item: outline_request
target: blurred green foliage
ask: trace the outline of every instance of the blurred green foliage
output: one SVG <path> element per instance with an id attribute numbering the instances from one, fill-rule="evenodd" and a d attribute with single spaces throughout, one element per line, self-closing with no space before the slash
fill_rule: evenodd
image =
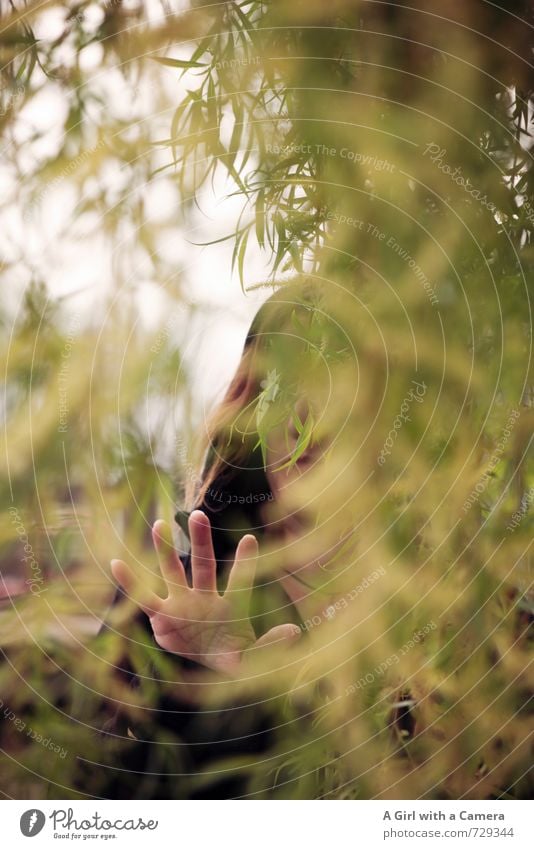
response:
<path id="1" fill-rule="evenodd" d="M 370 3 L 360 0 L 193 3 L 181 13 L 156 2 L 2 3 L 1 56 L 6 224 L 1 246 L 4 292 L 0 337 L 5 366 L 1 576 L 6 596 L 0 610 L 0 697 L 1 793 L 8 798 L 70 798 L 107 795 L 110 765 L 127 764 L 132 738 L 158 734 L 149 775 L 122 776 L 130 794 L 181 797 L 208 792 L 216 776 L 239 774 L 248 793 L 269 798 L 522 798 L 532 793 L 532 661 L 528 630 L 532 620 L 532 306 L 534 202 L 531 3 Z M 354 545 L 336 582 L 315 588 L 319 613 L 311 612 L 296 656 L 260 666 L 257 677 L 227 682 L 189 682 L 147 637 L 130 602 L 107 613 L 114 592 L 108 568 L 111 556 L 137 561 L 147 583 L 159 584 L 149 529 L 156 516 L 171 517 L 190 482 L 193 433 L 201 429 L 193 383 L 182 355 L 192 310 L 183 293 L 181 270 L 163 247 L 189 221 L 208 184 L 241 200 L 238 223 L 225 234 L 243 290 L 289 281 L 320 282 L 326 295 L 321 307 L 352 344 L 357 371 L 328 363 L 335 380 L 325 405 L 320 367 L 278 348 L 273 361 L 316 402 L 320 420 L 298 420 L 306 445 L 317 427 L 338 434 L 327 464 L 282 508 L 309 510 L 310 533 L 283 556 L 299 561 L 329 548 L 350 525 Z M 163 692 L 196 699 L 217 733 L 248 734 L 246 718 L 226 725 L 225 705 L 243 701 L 270 707 L 277 730 L 262 757 L 228 754 L 194 776 L 180 750 L 180 728 L 155 730 L 147 710 Z M 77 251 L 111 252 L 107 278 L 95 302 L 53 293 L 46 278 L 52 269 L 35 239 L 38 232 Z M 139 320 L 138 286 L 145 277 L 157 282 L 165 297 L 162 324 L 151 330 Z M 160 183 L 176 194 L 171 212 L 154 217 L 146 211 L 149 190 Z M 266 360 L 264 392 L 254 423 L 260 444 L 273 417 L 261 412 L 276 396 Z M 106 740 L 98 733 L 112 706 L 119 706 L 129 732 Z M 32 106 L 53 92 L 53 133 L 33 121 Z M 251 260 L 260 250 L 270 266 L 266 280 L 251 277 Z M 277 574 L 281 554 L 266 547 L 263 575 Z M 69 211 L 60 228 L 46 231 L 57 202 Z M 142 686 L 132 690 L 120 669 L 138 672 Z M 425 387 L 423 404 L 406 397 L 415 384 Z M 39 580 L 31 593 L 16 595 L 31 577 Z M 405 403 L 411 412 L 400 428 L 394 426 Z M 275 590 L 261 615 L 276 609 Z M 106 615 L 112 626 L 95 636 Z M 309 344 L 321 353 L 320 332 Z"/>

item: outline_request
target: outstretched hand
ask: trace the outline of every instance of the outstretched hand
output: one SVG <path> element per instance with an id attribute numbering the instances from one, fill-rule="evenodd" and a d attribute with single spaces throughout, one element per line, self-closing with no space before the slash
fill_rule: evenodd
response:
<path id="1" fill-rule="evenodd" d="M 156 521 L 151 532 L 158 557 L 161 573 L 167 587 L 167 597 L 163 598 L 141 586 L 132 569 L 123 560 L 111 560 L 111 568 L 115 579 L 149 617 L 155 640 L 161 648 L 198 662 L 212 669 L 229 672 L 240 666 L 246 651 L 283 641 L 292 641 L 301 634 L 298 626 L 291 624 L 278 625 L 257 640 L 249 616 L 249 611 L 258 553 L 257 539 L 248 533 L 239 542 L 224 594 L 218 593 L 216 581 L 216 562 L 209 519 L 203 512 L 195 509 L 189 518 L 191 556 L 192 588 L 188 584 L 184 567 L 174 547 L 170 527 L 163 519 Z"/>

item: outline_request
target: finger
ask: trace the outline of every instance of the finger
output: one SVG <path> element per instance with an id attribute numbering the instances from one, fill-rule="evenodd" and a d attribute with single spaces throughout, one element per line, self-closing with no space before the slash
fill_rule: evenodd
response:
<path id="1" fill-rule="evenodd" d="M 244 613 L 248 612 L 254 581 L 258 556 L 258 544 L 256 539 L 252 534 L 247 534 L 240 541 L 236 550 L 235 560 L 230 572 L 225 596 Z"/>
<path id="2" fill-rule="evenodd" d="M 277 644 L 292 644 L 301 636 L 301 630 L 297 624 L 287 624 L 279 625 L 272 628 L 264 635 L 256 641 L 250 651 L 257 648 L 263 648 L 267 646 L 273 646 Z"/>
<path id="3" fill-rule="evenodd" d="M 187 588 L 187 582 L 183 565 L 175 549 L 171 530 L 168 524 L 162 520 L 157 520 L 154 524 L 152 530 L 152 538 L 158 557 L 161 573 L 167 585 L 170 594 L 176 591 L 178 587 Z"/>
<path id="4" fill-rule="evenodd" d="M 125 591 L 128 596 L 137 603 L 141 610 L 146 613 L 149 617 L 160 611 L 163 600 L 150 590 L 143 588 L 140 592 L 140 583 L 128 565 L 122 560 L 115 559 L 111 561 L 111 570 L 115 579 Z"/>
<path id="5" fill-rule="evenodd" d="M 212 540 L 211 526 L 208 517 L 199 510 L 194 510 L 189 518 L 189 525 L 191 544 L 191 562 L 193 589 L 216 591 L 216 563 Z"/>

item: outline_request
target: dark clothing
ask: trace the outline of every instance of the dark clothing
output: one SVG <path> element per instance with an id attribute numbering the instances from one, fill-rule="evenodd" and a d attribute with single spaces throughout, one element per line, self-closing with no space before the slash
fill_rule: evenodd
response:
<path id="1" fill-rule="evenodd" d="M 238 797 L 247 793 L 247 764 L 253 763 L 273 745 L 278 718 L 263 705 L 225 705 L 219 710 L 200 708 L 178 696 L 177 691 L 183 692 L 183 673 L 202 670 L 199 665 L 156 646 L 148 617 L 140 611 L 134 618 L 135 639 L 146 646 L 146 664 L 135 673 L 127 656 L 119 666 L 117 675 L 128 682 L 145 707 L 141 720 L 132 721 L 121 704 L 103 708 L 108 720 L 100 724 L 110 759 L 104 767 L 107 780 L 99 794 L 106 798 L 217 799 Z M 230 558 L 223 555 L 228 551 L 228 532 L 220 529 L 213 534 L 221 589 L 225 587 Z M 258 636 L 276 623 L 266 611 L 269 624 L 264 622 L 260 591 L 255 593 L 255 606 L 252 620 Z M 288 605 L 285 595 L 280 605 L 280 621 L 299 621 L 297 611 Z M 124 593 L 118 589 L 112 607 L 124 602 Z M 190 558 L 187 554 L 182 559 L 190 581 Z M 181 514 L 176 518 L 184 531 L 186 514 Z M 166 674 L 161 674 L 162 659 Z M 215 525 L 212 510 L 210 518 Z"/>

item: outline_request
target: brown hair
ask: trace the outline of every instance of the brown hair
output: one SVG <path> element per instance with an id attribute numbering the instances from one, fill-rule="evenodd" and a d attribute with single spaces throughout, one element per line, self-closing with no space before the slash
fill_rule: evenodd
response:
<path id="1" fill-rule="evenodd" d="M 271 365 L 280 364 L 269 350 L 269 344 L 274 334 L 282 335 L 289 330 L 295 331 L 295 321 L 299 322 L 299 329 L 304 329 L 303 315 L 319 304 L 322 289 L 317 282 L 308 279 L 301 283 L 286 284 L 276 291 L 261 307 L 253 321 L 245 341 L 242 356 L 236 372 L 222 401 L 211 418 L 208 427 L 209 448 L 201 486 L 195 501 L 201 503 L 205 494 L 215 481 L 230 480 L 245 466 L 250 469 L 250 461 L 255 452 L 256 431 L 250 427 L 255 405 L 261 391 L 261 383 Z"/>
<path id="2" fill-rule="evenodd" d="M 287 357 L 283 350 L 284 336 L 295 338 L 306 335 L 305 329 L 312 311 L 321 301 L 323 284 L 312 279 L 282 285 L 260 308 L 253 321 L 245 341 L 239 365 L 222 401 L 215 410 L 208 424 L 202 475 L 196 478 L 196 487 L 187 494 L 191 509 L 201 509 L 208 514 L 212 523 L 215 549 L 223 553 L 229 550 L 243 533 L 250 530 L 261 533 L 263 526 L 262 503 L 272 499 L 261 451 L 258 446 L 258 433 L 254 424 L 257 405 L 268 370 L 275 365 L 287 372 Z M 178 513 L 177 520 L 183 528 L 183 513 Z M 277 336 L 280 344 L 272 345 L 273 336 Z M 296 369 L 299 361 L 294 360 Z"/>

